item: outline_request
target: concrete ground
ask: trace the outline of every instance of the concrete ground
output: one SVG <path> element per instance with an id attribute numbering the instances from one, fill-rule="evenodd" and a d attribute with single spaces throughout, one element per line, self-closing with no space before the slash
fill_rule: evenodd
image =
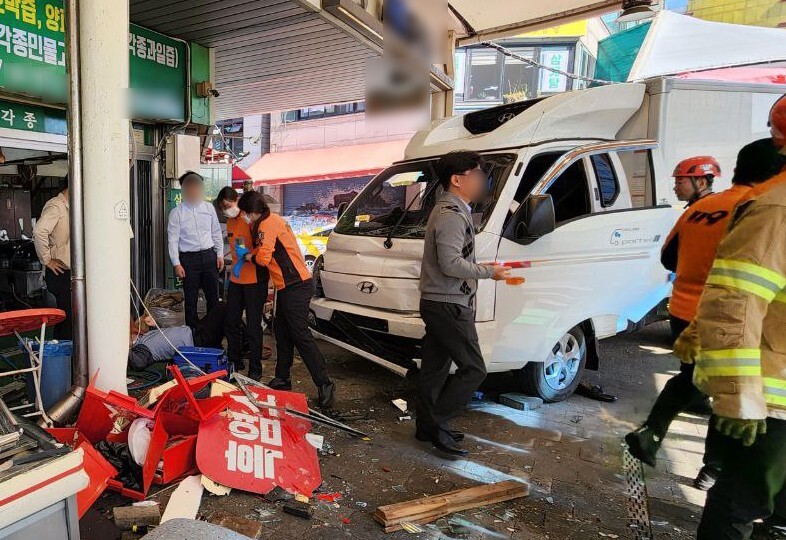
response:
<path id="1" fill-rule="evenodd" d="M 413 387 L 406 381 L 362 359 L 325 346 L 332 377 L 340 390 L 337 408 L 364 418 L 349 423 L 373 435 L 368 443 L 321 428 L 314 429 L 325 436 L 326 445 L 321 460 L 324 492 L 341 492 L 342 498 L 334 504 L 319 501 L 314 519 L 305 520 L 283 514 L 280 507 L 263 501 L 258 495 L 236 492 L 222 498 L 205 494 L 199 514 L 206 519 L 219 510 L 240 516 L 263 515 L 263 538 L 296 540 L 351 538 L 473 539 L 556 540 L 606 538 L 645 538 L 668 539 L 693 538 L 705 495 L 690 486 L 700 466 L 707 419 L 686 414 L 679 418 L 665 442 L 657 469 L 645 468 L 648 516 L 651 530 L 630 527 L 637 507 L 633 505 L 623 465 L 622 437 L 645 417 L 659 390 L 678 366 L 669 352 L 668 328 L 662 322 L 637 333 L 602 341 L 600 372 L 589 372 L 585 379 L 620 397 L 617 403 L 606 404 L 575 396 L 563 403 L 547 405 L 528 413 L 497 404 L 492 398 L 510 382 L 510 377 L 496 377 L 488 382 L 483 400 L 475 401 L 454 425 L 468 435 L 464 446 L 472 452 L 468 459 L 447 462 L 433 454 L 429 445 L 414 440 L 414 420 L 399 420 L 403 415 L 390 401 L 400 397 L 415 405 Z M 526 498 L 464 512 L 440 520 L 416 533 L 402 531 L 386 535 L 372 517 L 376 507 L 508 478 L 529 481 L 532 493 Z M 298 362 L 292 382 L 313 399 L 315 391 L 302 364 Z M 82 532 L 85 539 L 109 540 L 109 536 L 83 521 Z M 123 502 L 115 495 L 106 495 L 93 510 L 99 513 Z M 153 497 L 165 504 L 171 489 Z M 265 367 L 266 376 L 273 371 L 269 361 Z"/>

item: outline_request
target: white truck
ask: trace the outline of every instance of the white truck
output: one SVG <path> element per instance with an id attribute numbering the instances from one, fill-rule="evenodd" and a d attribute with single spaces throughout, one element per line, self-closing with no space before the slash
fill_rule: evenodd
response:
<path id="1" fill-rule="evenodd" d="M 522 390 L 550 402 L 566 399 L 576 389 L 584 369 L 598 368 L 598 340 L 636 328 L 670 296 L 670 275 L 659 263 L 661 247 L 681 208 L 674 198 L 671 173 L 678 160 L 695 155 L 715 155 L 724 172 L 715 189 L 728 187 L 737 152 L 744 144 L 769 135 L 767 118 L 770 107 L 786 87 L 661 78 L 641 83 L 626 83 L 583 90 L 493 108 L 439 121 L 415 135 L 407 147 L 406 157 L 376 176 L 341 215 L 323 257 L 315 267 L 315 297 L 311 303 L 313 332 L 320 337 L 403 375 L 418 366 L 424 325 L 418 314 L 420 265 L 426 221 L 439 191 L 433 167 L 440 156 L 452 150 L 465 149 L 481 152 L 486 160 L 491 195 L 472 209 L 477 231 L 476 248 L 478 261 L 506 263 L 526 283 L 515 286 L 489 280 L 480 282 L 475 302 L 477 331 L 489 372 L 512 371 Z"/>

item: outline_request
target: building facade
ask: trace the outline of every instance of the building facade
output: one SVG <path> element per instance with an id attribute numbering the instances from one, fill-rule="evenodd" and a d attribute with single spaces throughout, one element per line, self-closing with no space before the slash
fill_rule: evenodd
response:
<path id="1" fill-rule="evenodd" d="M 491 106 L 534 98 L 586 87 L 586 81 L 537 67 L 484 46 L 472 46 L 457 50 L 455 57 L 455 110 L 458 114 Z M 525 58 L 561 71 L 587 77 L 593 76 L 597 54 L 598 42 L 609 35 L 608 29 L 601 19 L 595 18 L 576 22 L 503 40 L 496 40 L 499 44 Z"/>

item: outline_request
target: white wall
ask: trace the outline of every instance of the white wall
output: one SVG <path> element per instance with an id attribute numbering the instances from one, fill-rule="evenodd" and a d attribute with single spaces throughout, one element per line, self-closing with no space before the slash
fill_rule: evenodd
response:
<path id="1" fill-rule="evenodd" d="M 395 119 L 388 119 L 384 121 L 370 120 L 363 113 L 320 119 L 284 123 L 281 112 L 273 112 L 271 116 L 271 152 L 279 152 L 364 144 L 406 139 L 410 138 L 414 133 L 406 118 L 399 121 Z"/>

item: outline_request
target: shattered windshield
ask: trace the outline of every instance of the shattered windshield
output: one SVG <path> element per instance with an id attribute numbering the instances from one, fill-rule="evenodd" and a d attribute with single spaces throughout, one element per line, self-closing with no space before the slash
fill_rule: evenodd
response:
<path id="1" fill-rule="evenodd" d="M 423 238 L 429 214 L 442 190 L 438 183 L 434 168 L 439 159 L 431 159 L 394 165 L 378 175 L 349 206 L 338 221 L 335 230 L 339 234 L 401 238 Z M 483 155 L 486 162 L 484 170 L 488 176 L 489 195 L 482 203 L 472 203 L 472 215 L 477 229 L 481 230 L 489 218 L 515 160 L 515 154 Z"/>

